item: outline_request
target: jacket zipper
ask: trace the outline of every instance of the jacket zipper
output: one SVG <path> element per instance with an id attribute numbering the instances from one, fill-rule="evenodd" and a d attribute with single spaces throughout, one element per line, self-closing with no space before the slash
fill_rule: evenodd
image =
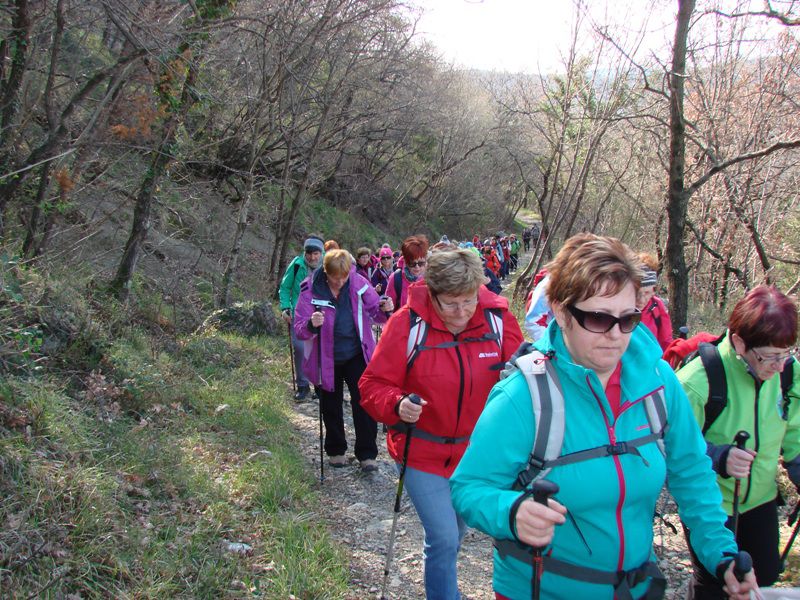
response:
<path id="1" fill-rule="evenodd" d="M 615 515 L 619 539 L 620 541 L 617 570 L 621 571 L 624 565 L 625 545 L 624 525 L 622 518 L 622 511 L 626 497 L 626 483 L 619 455 L 612 456 L 617 474 L 620 493 L 619 499 L 615 511 Z M 606 425 L 609 441 L 613 445 L 617 443 L 615 431 L 615 426 L 619 416 L 636 403 L 626 403 L 623 407 L 621 403 L 620 410 L 613 423 L 609 422 L 609 420 L 601 400 L 595 391 L 588 376 L 587 375 L 586 381 L 589 388 L 595 398 Z"/>
<path id="2" fill-rule="evenodd" d="M 759 398 L 762 385 L 758 380 L 754 379 L 755 386 L 754 405 L 754 450 L 757 454 L 760 446 L 759 425 Z M 752 480 L 752 472 L 755 464 L 751 462 L 751 468 L 747 478 L 745 493 L 743 499 L 741 500 L 742 504 L 746 503 L 748 501 Z"/>
<path id="3" fill-rule="evenodd" d="M 464 374 L 464 363 L 458 346 L 454 347 L 459 364 L 459 390 L 455 428 L 453 432 L 453 437 L 456 437 L 462 409 L 464 388 L 465 387 Z M 449 455 L 443 466 L 448 467 L 452 458 L 452 447 Z M 458 341 L 458 334 L 453 336 L 454 341 Z"/>

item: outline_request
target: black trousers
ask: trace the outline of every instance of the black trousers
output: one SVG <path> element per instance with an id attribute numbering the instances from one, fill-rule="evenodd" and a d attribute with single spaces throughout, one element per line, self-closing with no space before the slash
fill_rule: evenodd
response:
<path id="1" fill-rule="evenodd" d="M 355 456 L 360 461 L 377 458 L 377 424 L 360 405 L 360 395 L 357 382 L 367 366 L 361 353 L 344 363 L 334 365 L 334 379 L 335 389 L 331 392 L 317 388 L 325 430 L 324 450 L 328 456 L 344 455 L 348 447 L 345 434 L 343 400 L 344 384 L 346 383 L 350 392 L 355 434 Z"/>
<path id="2" fill-rule="evenodd" d="M 759 586 L 766 587 L 776 582 L 780 574 L 779 531 L 776 499 L 759 506 L 739 515 L 738 532 L 738 545 L 740 550 L 748 551 L 753 560 L 753 565 Z M 722 600 L 728 598 L 722 589 L 722 585 L 713 574 L 707 571 L 698 559 L 689 541 L 689 531 L 684 526 L 684 531 L 690 552 L 694 570 L 693 578 L 690 582 L 687 594 L 687 600 Z M 725 523 L 728 528 L 733 529 L 732 517 Z"/>

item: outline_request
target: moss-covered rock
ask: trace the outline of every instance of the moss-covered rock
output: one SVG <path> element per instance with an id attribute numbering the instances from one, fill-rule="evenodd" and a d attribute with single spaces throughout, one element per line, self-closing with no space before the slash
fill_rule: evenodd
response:
<path id="1" fill-rule="evenodd" d="M 276 335 L 279 331 L 279 324 L 271 304 L 267 303 L 244 302 L 234 304 L 229 307 L 217 310 L 210 314 L 198 329 L 196 334 L 204 334 L 216 331 L 233 332 L 248 336 L 259 335 Z"/>

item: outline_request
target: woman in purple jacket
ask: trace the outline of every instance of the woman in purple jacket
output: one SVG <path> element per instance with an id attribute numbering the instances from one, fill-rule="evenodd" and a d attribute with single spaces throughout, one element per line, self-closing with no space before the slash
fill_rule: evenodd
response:
<path id="1" fill-rule="evenodd" d="M 368 280 L 357 273 L 350 254 L 344 250 L 332 250 L 325 255 L 322 269 L 317 269 L 301 285 L 300 295 L 295 310 L 294 326 L 296 337 L 305 342 L 304 358 L 302 368 L 307 377 L 314 383 L 318 392 L 325 429 L 324 448 L 332 467 L 343 467 L 347 465 L 345 453 L 347 449 L 343 416 L 343 391 L 345 382 L 349 388 L 356 437 L 355 454 L 364 472 L 377 470 L 376 422 L 361 408 L 358 381 L 376 348 L 371 325 L 375 323 L 384 323 L 395 307 L 389 297 L 381 300 Z"/>

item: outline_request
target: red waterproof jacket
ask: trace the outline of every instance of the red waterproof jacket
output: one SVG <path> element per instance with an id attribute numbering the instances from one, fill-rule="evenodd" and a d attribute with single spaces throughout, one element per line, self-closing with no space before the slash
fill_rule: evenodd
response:
<path id="1" fill-rule="evenodd" d="M 416 393 L 427 402 L 416 425 L 418 429 L 433 435 L 463 440 L 457 443 L 441 443 L 414 436 L 410 448 L 408 465 L 420 470 L 449 478 L 466 450 L 467 441 L 484 406 L 490 390 L 499 379 L 500 370 L 496 367 L 509 359 L 523 341 L 521 330 L 515 317 L 509 312 L 507 299 L 492 293 L 483 286 L 479 290 L 477 307 L 465 330 L 457 336 L 448 331 L 434 309 L 425 282 L 417 282 L 410 287 L 408 302 L 389 320 L 374 354 L 359 382 L 362 406 L 373 418 L 390 426 L 401 423 L 395 409 L 402 395 Z M 424 347 L 429 348 L 418 353 L 409 370 L 406 359 L 412 310 L 428 324 Z M 502 349 L 495 340 L 471 341 L 493 332 L 486 319 L 486 309 L 499 308 L 503 324 Z M 406 434 L 390 428 L 387 437 L 387 446 L 390 454 L 397 462 L 401 462 Z M 454 340 L 463 343 L 447 348 L 431 348 Z"/>
<path id="2" fill-rule="evenodd" d="M 486 266 L 493 272 L 495 276 L 499 277 L 500 270 L 501 266 L 498 257 L 493 249 L 489 254 L 484 253 L 484 257 L 486 260 Z"/>
<path id="3" fill-rule="evenodd" d="M 642 323 L 653 333 L 662 349 L 665 351 L 672 341 L 672 325 L 670 316 L 662 300 L 654 295 L 642 311 Z"/>

